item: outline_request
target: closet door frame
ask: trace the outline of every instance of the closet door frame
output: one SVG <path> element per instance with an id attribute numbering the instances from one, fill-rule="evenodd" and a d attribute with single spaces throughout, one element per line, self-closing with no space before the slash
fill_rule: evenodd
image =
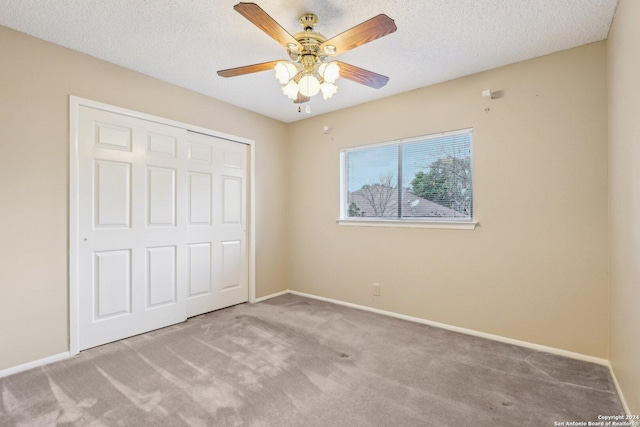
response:
<path id="1" fill-rule="evenodd" d="M 70 122 L 69 179 L 70 192 L 69 197 L 69 351 L 71 356 L 79 353 L 79 252 L 80 239 L 79 226 L 79 199 L 80 195 L 79 186 L 79 115 L 80 107 L 84 106 L 184 129 L 191 132 L 199 133 L 247 145 L 249 160 L 248 169 L 249 177 L 247 193 L 247 244 L 249 303 L 256 303 L 255 286 L 255 237 L 256 233 L 255 224 L 255 156 L 254 141 L 244 138 L 152 115 L 86 99 L 71 95 L 69 101 Z"/>

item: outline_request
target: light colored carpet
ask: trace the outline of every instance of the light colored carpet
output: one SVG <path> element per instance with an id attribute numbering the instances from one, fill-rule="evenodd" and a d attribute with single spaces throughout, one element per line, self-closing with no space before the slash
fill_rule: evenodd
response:
<path id="1" fill-rule="evenodd" d="M 553 426 L 555 421 L 596 421 L 598 416 L 624 413 L 606 367 L 460 334 L 292 295 L 286 295 L 253 305 L 245 304 L 194 318 L 184 323 L 83 352 L 74 358 L 1 379 L 0 424 L 4 426 L 88 425 L 93 426 L 370 426 Z"/>

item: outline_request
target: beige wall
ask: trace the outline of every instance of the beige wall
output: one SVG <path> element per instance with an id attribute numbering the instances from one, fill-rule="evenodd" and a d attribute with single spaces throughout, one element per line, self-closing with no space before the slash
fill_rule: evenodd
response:
<path id="1" fill-rule="evenodd" d="M 0 370 L 68 350 L 68 98 L 71 94 L 256 140 L 257 160 L 257 267 L 258 297 L 288 288 L 599 357 L 607 358 L 608 309 L 607 264 L 607 127 L 606 48 L 602 42 L 399 95 L 349 109 L 287 125 L 110 64 L 0 27 L 0 197 L 0 235 L 4 236 L 0 249 L 0 324 L 0 341 L 5 349 L 0 354 Z M 474 127 L 475 212 L 480 225 L 475 231 L 346 227 L 337 225 L 339 168 L 338 155 L 340 148 L 468 127 Z M 479 92 L 487 88 L 504 91 L 504 98 L 488 101 Z M 382 296 L 372 297 L 371 282 L 382 283 Z M 330 135 L 322 134 L 324 124 L 333 128 Z"/>
<path id="2" fill-rule="evenodd" d="M 636 0 L 620 0 L 609 36 L 608 43 L 609 127 L 610 256 L 611 284 L 611 321 L 610 357 L 613 368 L 632 414 L 640 414 L 640 221 L 640 59 L 638 52 L 640 37 L 640 3 Z"/>
<path id="3" fill-rule="evenodd" d="M 287 130 L 284 124 L 126 69 L 53 45 L 0 26 L 0 189 L 0 331 L 0 370 L 63 352 L 68 350 L 68 176 L 69 164 L 68 107 L 70 94 L 251 139 L 256 141 L 257 296 L 267 295 L 287 288 L 286 260 L 287 256 L 285 187 L 287 158 L 286 144 Z"/>
<path id="4" fill-rule="evenodd" d="M 295 290 L 607 359 L 608 292 L 607 273 L 607 130 L 606 45 L 601 42 L 421 89 L 290 125 L 290 287 Z M 339 208 L 339 149 L 346 147 L 469 127 L 475 128 L 473 153 L 475 213 L 480 225 L 475 231 L 354 227 L 336 225 Z M 504 98 L 489 101 L 479 96 L 483 89 L 504 90 Z M 381 297 L 372 297 L 372 282 L 381 283 Z M 332 127 L 331 135 L 322 134 L 323 124 Z"/>

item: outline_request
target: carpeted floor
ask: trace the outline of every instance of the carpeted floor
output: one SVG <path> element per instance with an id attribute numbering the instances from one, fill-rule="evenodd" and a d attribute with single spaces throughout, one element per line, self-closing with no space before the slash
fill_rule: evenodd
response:
<path id="1" fill-rule="evenodd" d="M 376 314 L 291 295 L 286 295 L 253 305 L 245 304 L 194 318 L 184 323 L 82 352 L 74 358 L 1 379 L 0 426 L 90 425 L 95 426 L 422 426 L 555 426 L 554 422 L 597 421 L 597 416 L 624 413 L 606 367 L 460 334 Z"/>

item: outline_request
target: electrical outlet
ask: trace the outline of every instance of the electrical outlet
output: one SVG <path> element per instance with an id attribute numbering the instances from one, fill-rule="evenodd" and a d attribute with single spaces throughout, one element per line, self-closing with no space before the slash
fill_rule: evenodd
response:
<path id="1" fill-rule="evenodd" d="M 376 296 L 380 296 L 380 284 L 376 283 L 373 283 L 373 295 Z"/>

